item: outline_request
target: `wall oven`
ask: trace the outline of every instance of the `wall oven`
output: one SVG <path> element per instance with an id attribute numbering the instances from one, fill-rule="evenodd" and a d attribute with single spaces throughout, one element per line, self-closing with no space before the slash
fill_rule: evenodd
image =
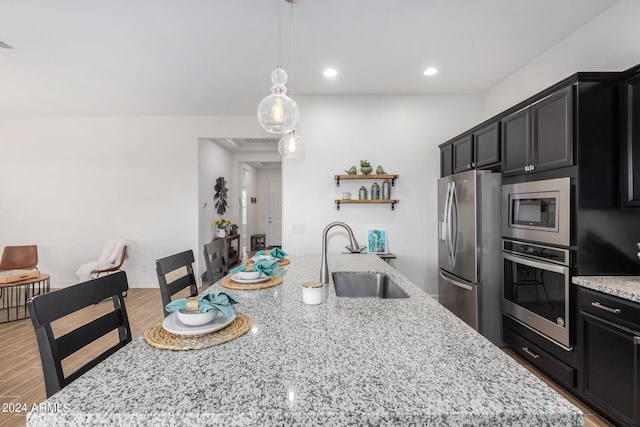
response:
<path id="1" fill-rule="evenodd" d="M 568 348 L 570 344 L 569 288 L 570 284 L 570 265 L 572 261 L 571 250 L 530 243 L 514 241 L 504 239 L 503 244 L 503 251 L 502 255 L 503 263 L 503 312 L 518 320 L 531 329 Z"/>
<path id="2" fill-rule="evenodd" d="M 502 212 L 503 218 L 502 233 L 504 237 L 544 243 L 561 246 L 571 246 L 571 186 L 570 177 L 518 183 L 503 185 L 502 192 Z"/>

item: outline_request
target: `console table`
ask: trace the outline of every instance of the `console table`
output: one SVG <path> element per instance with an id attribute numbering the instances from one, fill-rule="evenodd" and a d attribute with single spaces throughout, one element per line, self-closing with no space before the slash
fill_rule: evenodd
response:
<path id="1" fill-rule="evenodd" d="M 224 239 L 224 257 L 228 268 L 231 268 L 240 263 L 240 237 L 239 233 L 234 235 L 229 235 L 223 238 L 213 238 L 216 240 Z"/>
<path id="2" fill-rule="evenodd" d="M 39 276 L 14 282 L 4 284 L 0 284 L 0 295 L 2 303 L 0 307 L 0 323 L 4 323 L 17 320 L 24 319 L 28 316 L 26 302 L 31 297 L 45 293 L 50 292 L 50 276 L 47 274 L 40 274 Z M 4 317 L 4 311 L 6 311 L 6 320 Z M 15 308 L 15 316 L 11 316 L 14 312 Z"/>

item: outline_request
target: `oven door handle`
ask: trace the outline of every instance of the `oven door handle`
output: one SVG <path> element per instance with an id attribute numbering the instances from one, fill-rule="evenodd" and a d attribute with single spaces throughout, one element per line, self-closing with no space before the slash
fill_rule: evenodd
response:
<path id="1" fill-rule="evenodd" d="M 511 255 L 503 252 L 503 259 L 505 259 L 517 263 L 544 270 L 566 275 L 568 272 L 568 268 L 566 267 L 549 263 L 541 262 L 526 258 L 518 256 Z"/>

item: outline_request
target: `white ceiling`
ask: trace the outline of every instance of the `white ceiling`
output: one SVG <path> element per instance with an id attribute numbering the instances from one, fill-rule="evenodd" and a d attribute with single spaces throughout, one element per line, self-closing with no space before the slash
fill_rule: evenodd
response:
<path id="1" fill-rule="evenodd" d="M 0 40 L 16 48 L 0 51 L 0 115 L 254 115 L 258 102 L 269 93 L 271 71 L 277 64 L 277 4 L 281 2 L 284 59 L 281 64 L 290 73 L 288 48 L 289 4 L 282 0 L 0 0 Z M 369 94 L 482 93 L 614 4 L 616 0 L 302 0 L 294 6 L 294 94 Z M 322 70 L 330 65 L 340 72 L 333 81 L 323 77 Z M 441 72 L 429 79 L 421 74 L 427 66 L 436 66 Z"/>

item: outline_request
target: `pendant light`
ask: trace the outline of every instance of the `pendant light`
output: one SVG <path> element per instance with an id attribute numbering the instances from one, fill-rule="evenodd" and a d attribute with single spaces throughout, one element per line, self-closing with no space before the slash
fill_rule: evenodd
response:
<path id="1" fill-rule="evenodd" d="M 284 134 L 291 132 L 296 126 L 300 118 L 298 106 L 294 100 L 287 95 L 287 89 L 285 85 L 288 78 L 287 73 L 278 65 L 275 70 L 271 73 L 271 79 L 273 83 L 271 90 L 272 93 L 266 97 L 259 103 L 257 111 L 258 121 L 265 130 L 271 133 Z M 281 56 L 280 27 L 280 0 L 278 0 L 278 41 L 279 61 Z M 299 0 L 285 0 L 292 5 Z M 292 39 L 292 33 L 290 32 L 291 45 L 293 44 Z M 292 18 L 290 18 L 290 29 L 292 25 Z"/>
<path id="2" fill-rule="evenodd" d="M 299 160 L 303 158 L 305 154 L 305 149 L 303 141 L 300 135 L 299 126 L 295 126 L 279 140 L 278 147 L 278 152 L 284 159 L 295 160 Z M 290 38 L 291 70 L 293 75 L 293 4 L 299 0 L 285 0 L 291 4 L 290 17 Z M 291 93 L 293 93 L 293 79 L 291 85 Z"/>
<path id="3" fill-rule="evenodd" d="M 285 135 L 281 138 L 278 144 L 278 151 L 281 156 L 286 159 L 300 159 L 304 157 L 305 151 L 304 145 L 302 140 L 299 135 L 294 128 L 292 131 Z"/>

